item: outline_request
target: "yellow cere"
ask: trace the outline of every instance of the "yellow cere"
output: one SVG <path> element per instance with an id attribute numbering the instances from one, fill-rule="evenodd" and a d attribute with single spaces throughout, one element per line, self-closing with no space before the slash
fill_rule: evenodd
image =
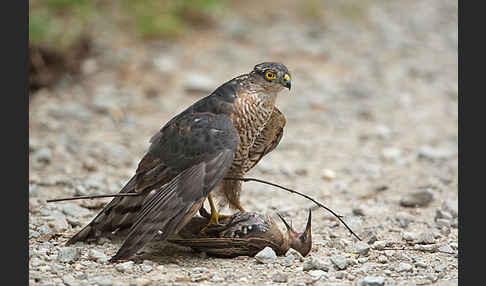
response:
<path id="1" fill-rule="evenodd" d="M 284 75 L 284 80 L 286 81 L 290 81 L 291 79 L 289 75 L 287 74 Z"/>

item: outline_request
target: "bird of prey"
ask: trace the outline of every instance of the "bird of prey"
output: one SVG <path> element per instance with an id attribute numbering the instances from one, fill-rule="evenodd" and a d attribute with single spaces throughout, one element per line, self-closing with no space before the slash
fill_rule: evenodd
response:
<path id="1" fill-rule="evenodd" d="M 240 203 L 241 181 L 223 180 L 224 177 L 242 177 L 264 156 L 273 150 L 281 140 L 285 123 L 285 118 L 275 105 L 277 95 L 286 88 L 291 89 L 291 78 L 287 67 L 282 64 L 273 62 L 266 62 L 255 65 L 251 72 L 236 77 L 223 84 L 208 96 L 201 99 L 168 121 L 150 140 L 151 145 L 139 163 L 134 175 L 121 190 L 120 193 L 136 193 L 136 196 L 114 197 L 92 221 L 68 241 L 67 245 L 105 234 L 130 228 L 123 244 L 110 261 L 129 258 L 139 250 L 161 230 L 163 239 L 179 231 L 203 205 L 205 199 L 208 198 L 211 209 L 210 225 L 218 222 L 220 215 L 211 194 L 212 190 L 218 199 L 218 208 L 229 205 L 233 209 L 244 210 Z"/>
<path id="2" fill-rule="evenodd" d="M 275 251 L 277 255 L 285 255 L 287 251 L 291 248 L 297 251 L 304 257 L 310 252 L 312 246 L 311 225 L 311 211 L 309 212 L 306 228 L 301 234 L 297 232 L 278 214 L 279 218 L 284 222 L 287 232 L 282 232 L 271 216 L 250 212 L 237 212 L 230 217 L 226 219 L 220 224 L 211 225 L 205 232 L 206 236 L 202 236 L 200 231 L 208 221 L 209 217 L 193 217 L 189 223 L 182 229 L 176 237 L 169 236 L 167 241 L 173 243 L 183 246 L 187 246 L 206 253 L 211 256 L 222 257 L 253 256 L 266 247 L 270 247 Z"/>

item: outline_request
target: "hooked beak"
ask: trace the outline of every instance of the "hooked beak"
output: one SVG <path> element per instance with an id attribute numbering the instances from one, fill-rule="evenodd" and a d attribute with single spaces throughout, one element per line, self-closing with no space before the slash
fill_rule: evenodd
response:
<path id="1" fill-rule="evenodd" d="M 291 239 L 290 246 L 297 251 L 304 257 L 310 252 L 312 246 L 311 223 L 311 211 L 309 208 L 309 213 L 306 228 L 304 232 L 300 233 L 296 232 L 277 212 L 277 214 L 284 223 L 286 227 Z"/>
<path id="2" fill-rule="evenodd" d="M 291 88 L 291 79 L 289 75 L 290 74 L 285 74 L 282 82 L 282 85 L 290 90 Z"/>

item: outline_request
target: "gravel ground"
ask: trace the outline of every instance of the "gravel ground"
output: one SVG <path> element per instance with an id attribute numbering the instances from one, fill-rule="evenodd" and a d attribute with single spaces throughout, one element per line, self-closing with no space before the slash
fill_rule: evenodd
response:
<path id="1" fill-rule="evenodd" d="M 41 89 L 30 97 L 29 128 L 29 273 L 30 285 L 257 285 L 458 285 L 458 126 L 457 1 L 346 1 L 326 4 L 326 12 L 316 16 L 309 0 L 304 8 L 289 0 L 279 5 L 282 9 L 257 9 L 259 5 L 272 5 L 253 1 L 239 5 L 212 29 L 197 31 L 180 40 L 151 42 L 141 42 L 109 27 L 96 31 L 95 46 L 98 53 L 83 62 L 83 76 L 80 82 L 66 76 L 51 90 Z M 304 229 L 308 209 L 313 208 L 313 249 L 305 259 L 292 250 L 284 257 L 217 259 L 201 254 L 154 244 L 129 261 L 112 264 L 106 262 L 122 243 L 103 238 L 96 244 L 79 243 L 71 247 L 63 246 L 67 239 L 92 219 L 109 199 L 47 203 L 46 199 L 80 195 L 117 192 L 132 175 L 153 134 L 173 116 L 232 77 L 247 72 L 257 63 L 268 60 L 280 61 L 290 69 L 293 79 L 292 91 L 278 98 L 277 104 L 287 118 L 287 126 L 281 144 L 248 175 L 276 182 L 312 196 L 343 216 L 348 225 L 364 239 L 360 243 L 331 215 L 305 199 L 267 186 L 249 182 L 244 184 L 242 202 L 246 209 L 269 214 L 279 213 L 291 219 L 296 230 Z M 412 250 L 384 250 L 404 247 Z"/>

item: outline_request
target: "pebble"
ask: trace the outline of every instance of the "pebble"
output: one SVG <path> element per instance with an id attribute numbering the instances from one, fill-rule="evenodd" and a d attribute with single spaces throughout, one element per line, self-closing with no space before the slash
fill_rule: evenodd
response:
<path id="1" fill-rule="evenodd" d="M 362 264 L 368 262 L 369 258 L 368 260 L 368 257 L 360 257 L 359 259 L 358 257 L 358 262 Z"/>
<path id="2" fill-rule="evenodd" d="M 373 243 L 373 248 L 377 250 L 381 250 L 385 248 L 387 244 L 387 242 L 382 240 L 383 241 L 378 240 Z"/>
<path id="3" fill-rule="evenodd" d="M 442 219 L 450 220 L 454 218 L 453 217 L 452 214 L 445 210 L 441 209 L 437 209 L 436 212 L 435 216 L 435 220 Z"/>
<path id="4" fill-rule="evenodd" d="M 399 263 L 399 264 L 396 269 L 397 272 L 407 272 L 412 270 L 413 266 L 407 263 L 403 262 Z"/>
<path id="5" fill-rule="evenodd" d="M 134 262 L 132 261 L 126 261 L 128 262 L 121 263 L 116 265 L 116 270 L 120 272 L 128 272 L 132 270 L 133 268 Z"/>
<path id="6" fill-rule="evenodd" d="M 275 251 L 271 248 L 267 246 L 268 247 L 266 247 L 255 255 L 255 260 L 256 258 L 257 262 L 264 264 L 270 263 L 276 260 L 277 258 Z"/>
<path id="7" fill-rule="evenodd" d="M 43 225 L 38 228 L 38 231 L 41 236 L 42 235 L 46 235 L 51 233 L 51 229 L 47 225 Z"/>
<path id="8" fill-rule="evenodd" d="M 419 234 L 417 238 L 417 242 L 423 244 L 433 244 L 435 243 L 434 234 L 433 234 L 430 232 L 423 232 Z"/>
<path id="9" fill-rule="evenodd" d="M 385 285 L 385 278 L 383 277 L 370 276 L 366 276 L 360 281 L 359 285 L 362 286 L 381 286 Z"/>
<path id="10" fill-rule="evenodd" d="M 442 209 L 447 212 L 451 214 L 453 217 L 454 218 L 458 217 L 458 202 L 457 200 L 453 202 L 448 201 L 444 201 L 441 206 Z"/>
<path id="11" fill-rule="evenodd" d="M 369 253 L 370 247 L 367 243 L 359 241 L 359 242 L 353 244 L 348 247 L 347 247 L 346 251 L 352 253 L 362 255 L 366 255 Z"/>
<path id="12" fill-rule="evenodd" d="M 34 158 L 37 162 L 41 162 L 42 163 L 47 164 L 51 162 L 52 155 L 51 151 L 47 148 L 42 148 L 36 152 L 34 156 Z"/>
<path id="13" fill-rule="evenodd" d="M 92 279 L 92 280 L 100 286 L 112 286 L 113 284 L 113 280 L 107 277 L 103 277 L 97 276 Z"/>
<path id="14" fill-rule="evenodd" d="M 288 274 L 284 272 L 276 272 L 272 277 L 272 281 L 278 283 L 286 283 L 288 280 Z"/>
<path id="15" fill-rule="evenodd" d="M 442 245 L 444 246 L 440 246 L 438 249 L 438 251 L 451 253 L 455 253 L 453 249 L 448 245 Z"/>
<path id="16" fill-rule="evenodd" d="M 419 149 L 418 153 L 418 157 L 433 160 L 440 160 L 447 159 L 453 155 L 453 154 L 454 153 L 447 149 L 441 148 L 437 148 L 429 146 L 423 146 Z"/>
<path id="17" fill-rule="evenodd" d="M 335 256 L 331 256 L 331 261 L 338 269 L 343 270 L 348 266 L 348 262 L 346 258 L 343 256 L 337 255 L 333 255 Z"/>
<path id="18" fill-rule="evenodd" d="M 398 160 L 402 153 L 400 149 L 398 148 L 390 147 L 392 148 L 386 148 L 382 150 L 382 157 L 386 160 Z"/>
<path id="19" fill-rule="evenodd" d="M 49 227 L 52 227 L 53 231 L 57 233 L 59 232 L 63 232 L 69 229 L 69 225 L 66 219 L 65 215 L 62 214 L 58 212 L 52 211 L 54 212 L 49 212 L 50 214 L 47 218 Z"/>
<path id="20" fill-rule="evenodd" d="M 380 255 L 377 260 L 378 260 L 379 263 L 383 263 L 383 264 L 388 262 L 388 260 L 386 256 L 384 255 Z"/>
<path id="21" fill-rule="evenodd" d="M 81 254 L 81 250 L 77 248 L 71 247 L 63 247 L 59 249 L 57 259 L 59 262 L 68 263 L 74 262 L 76 260 L 80 258 Z"/>
<path id="22" fill-rule="evenodd" d="M 433 199 L 433 195 L 431 191 L 428 189 L 422 189 L 410 193 L 404 196 L 400 199 L 400 205 L 406 207 L 424 207 L 428 205 Z"/>
<path id="23" fill-rule="evenodd" d="M 72 275 L 68 274 L 66 276 L 65 274 L 62 278 L 63 283 L 69 286 L 72 286 L 79 285 L 79 282 L 75 280 L 75 279 Z"/>
<path id="24" fill-rule="evenodd" d="M 322 172 L 322 177 L 324 180 L 331 181 L 337 177 L 336 172 L 330 169 L 324 169 Z"/>
<path id="25" fill-rule="evenodd" d="M 142 264 L 141 269 L 143 272 L 147 272 L 147 273 L 153 270 L 153 267 L 149 265 L 143 265 Z"/>
<path id="26" fill-rule="evenodd" d="M 346 273 L 343 271 L 339 271 L 335 274 L 335 278 L 338 279 L 344 279 L 346 277 Z"/>
<path id="27" fill-rule="evenodd" d="M 406 241 L 416 241 L 418 238 L 418 234 L 417 234 L 413 232 L 402 232 L 402 239 Z"/>
<path id="28" fill-rule="evenodd" d="M 68 203 L 64 203 L 66 204 L 61 204 L 57 206 L 57 209 L 61 210 L 64 214 L 69 216 L 76 217 L 83 217 L 92 215 L 90 211 L 87 209 L 79 206 L 79 205 Z"/>
<path id="29" fill-rule="evenodd" d="M 322 276 L 327 277 L 328 277 L 327 272 L 326 272 L 322 270 L 314 270 L 307 272 L 312 276 L 317 278 L 321 278 Z"/>
<path id="30" fill-rule="evenodd" d="M 303 271 L 315 270 L 319 270 L 328 271 L 330 267 L 330 264 L 323 261 L 319 259 L 311 257 L 311 258 L 306 261 L 303 266 Z"/>
<path id="31" fill-rule="evenodd" d="M 88 257 L 98 262 L 106 262 L 108 261 L 108 257 L 105 254 L 94 249 L 90 249 L 88 253 Z"/>
<path id="32" fill-rule="evenodd" d="M 292 254 L 290 254 L 284 258 L 280 261 L 280 264 L 283 266 L 289 266 L 293 265 L 293 264 L 295 260 L 295 256 Z"/>

